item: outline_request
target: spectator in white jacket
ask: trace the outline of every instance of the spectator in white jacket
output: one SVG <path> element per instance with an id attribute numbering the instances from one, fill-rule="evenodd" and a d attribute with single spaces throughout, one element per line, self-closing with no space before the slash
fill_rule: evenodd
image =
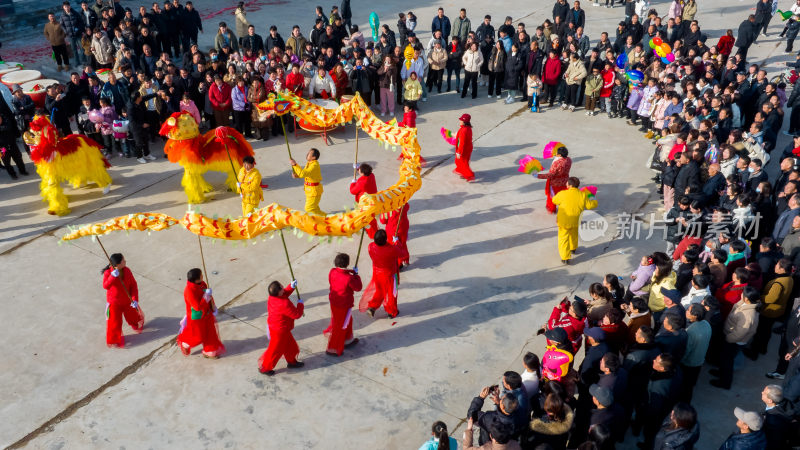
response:
<path id="1" fill-rule="evenodd" d="M 308 92 L 309 98 L 336 98 L 336 88 L 333 80 L 323 67 L 319 67 L 317 70 L 317 74 L 310 79 L 308 85 Z"/>
<path id="2" fill-rule="evenodd" d="M 95 29 L 90 48 L 98 64 L 99 68 L 105 68 L 109 69 L 112 68 L 114 61 L 113 54 L 114 50 L 113 45 L 106 34 L 101 29 Z"/>
<path id="3" fill-rule="evenodd" d="M 468 88 L 471 83 L 472 95 L 472 99 L 477 98 L 477 79 L 480 68 L 483 62 L 483 55 L 478 49 L 478 45 L 476 42 L 472 42 L 469 47 L 464 53 L 462 57 L 462 61 L 465 72 L 465 77 L 461 97 L 462 99 L 466 96 Z"/>

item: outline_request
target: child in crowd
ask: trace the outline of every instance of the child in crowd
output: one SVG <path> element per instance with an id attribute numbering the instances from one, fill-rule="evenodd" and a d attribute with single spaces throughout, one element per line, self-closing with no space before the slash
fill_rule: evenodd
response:
<path id="1" fill-rule="evenodd" d="M 527 105 L 530 109 L 531 112 L 541 112 L 539 105 L 539 96 L 542 91 L 542 83 L 538 75 L 534 73 L 528 75 L 526 83 L 527 85 L 528 102 Z"/>

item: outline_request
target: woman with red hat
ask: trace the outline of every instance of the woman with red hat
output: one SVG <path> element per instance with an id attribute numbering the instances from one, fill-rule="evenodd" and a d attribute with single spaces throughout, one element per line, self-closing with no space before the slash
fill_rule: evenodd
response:
<path id="1" fill-rule="evenodd" d="M 456 158 L 455 163 L 456 167 L 453 173 L 456 173 L 469 182 L 474 181 L 475 177 L 469 165 L 471 154 L 473 149 L 472 138 L 471 116 L 468 114 L 463 114 L 459 119 L 459 123 L 460 127 L 456 136 Z"/>

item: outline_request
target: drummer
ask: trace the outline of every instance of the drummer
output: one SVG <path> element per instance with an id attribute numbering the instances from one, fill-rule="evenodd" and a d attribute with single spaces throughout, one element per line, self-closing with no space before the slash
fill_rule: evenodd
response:
<path id="1" fill-rule="evenodd" d="M 335 84 L 332 78 L 326 71 L 323 66 L 320 65 L 315 76 L 312 77 L 308 84 L 309 98 L 319 98 L 328 99 L 337 97 L 337 92 Z"/>
<path id="2" fill-rule="evenodd" d="M 326 215 L 326 213 L 320 209 L 319 205 L 323 191 L 321 171 L 318 161 L 320 154 L 319 149 L 311 148 L 308 152 L 306 158 L 306 164 L 304 168 L 301 168 L 294 159 L 290 159 L 290 163 L 292 168 L 292 176 L 295 178 L 304 178 L 304 190 L 306 198 L 305 211 L 310 214 L 319 215 Z"/>

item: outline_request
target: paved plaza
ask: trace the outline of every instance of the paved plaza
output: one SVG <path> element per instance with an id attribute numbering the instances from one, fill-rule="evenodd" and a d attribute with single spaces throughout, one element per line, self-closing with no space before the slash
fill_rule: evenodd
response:
<path id="1" fill-rule="evenodd" d="M 108 252 L 122 252 L 138 282 L 147 328 L 137 336 L 125 325 L 127 348 L 115 351 L 105 347 L 104 292 L 99 271 L 106 263 L 99 245 L 88 238 L 57 245 L 67 226 L 97 222 L 129 213 L 158 212 L 181 218 L 188 206 L 180 183 L 182 168 L 163 159 L 160 143 L 154 152 L 158 161 L 140 165 L 133 159 L 112 158 L 113 190 L 103 197 L 100 188 L 65 189 L 73 213 L 63 217 L 47 216 L 35 176 L 16 182 L 0 175 L 0 304 L 4 324 L 0 333 L 6 355 L 0 364 L 0 445 L 34 448 L 227 448 L 338 449 L 360 447 L 395 449 L 416 448 L 429 437 L 431 422 L 442 420 L 460 441 L 470 400 L 507 370 L 522 370 L 521 357 L 527 351 L 544 352 L 544 338 L 534 333 L 564 295 L 588 295 L 588 286 L 609 272 L 627 277 L 645 253 L 664 249 L 659 233 L 650 239 L 614 238 L 614 219 L 621 213 L 663 214 L 646 162 L 653 146 L 624 121 L 557 110 L 532 115 L 523 103 L 505 104 L 481 91 L 477 100 L 461 99 L 455 93 L 431 94 L 418 113 L 418 137 L 429 166 L 423 169 L 423 185 L 409 203 L 411 265 L 401 275 L 398 318 L 354 314 L 354 332 L 361 342 L 338 359 L 326 355 L 323 332 L 329 321 L 327 274 L 338 251 L 356 255 L 358 237 L 327 243 L 286 235 L 293 266 L 307 309 L 294 330 L 306 367 L 289 372 L 281 361 L 274 377 L 259 375 L 256 361 L 266 346 L 266 286 L 275 279 L 288 284 L 290 277 L 279 238 L 225 245 L 204 240 L 205 259 L 219 310 L 219 330 L 229 352 L 218 360 L 183 356 L 174 342 L 185 307 L 182 295 L 187 270 L 201 265 L 196 236 L 179 227 L 159 232 L 118 232 L 101 238 Z M 516 161 L 527 153 L 540 158 L 543 145 L 554 139 L 569 147 L 573 176 L 599 187 L 597 212 L 611 224 L 606 234 L 585 243 L 571 265 L 563 266 L 557 253 L 555 218 L 545 210 L 544 181 L 517 172 Z M 717 448 L 734 428 L 733 406 L 761 409 L 759 392 L 768 381 L 762 374 L 774 368 L 771 356 L 745 362 L 731 392 L 710 388 L 705 367 L 695 394 L 701 427 L 700 449 Z M 498 24 L 507 14 L 533 28 L 551 15 L 552 1 L 411 3 L 353 1 L 354 20 L 368 34 L 367 15 L 374 10 L 395 29 L 397 11 L 412 9 L 419 18 L 418 34 L 427 45 L 431 17 L 440 5 L 453 17 L 464 6 L 474 25 L 488 12 Z M 331 213 L 353 205 L 350 190 L 356 133 L 352 124 L 331 134 L 332 146 L 313 135 L 289 139 L 295 156 L 312 147 L 320 148 L 325 190 L 320 207 Z M 301 181 L 291 178 L 284 140 L 253 141 L 257 166 L 269 186 L 264 199 L 300 209 L 304 202 Z M 248 18 L 262 34 L 268 25 L 277 24 L 285 38 L 294 22 L 308 29 L 314 13 L 311 2 L 257 1 Z M 472 114 L 475 149 L 471 165 L 478 179 L 470 185 L 453 174 L 453 151 L 440 136 L 439 127 L 457 128 L 460 114 Z M 751 2 L 699 0 L 698 18 L 711 43 L 750 14 Z M 360 135 L 359 159 L 374 165 L 379 190 L 394 183 L 398 176 L 397 154 Z M 775 18 L 769 36 L 750 49 L 750 58 L 776 74 L 793 55 L 785 55 L 777 36 L 781 23 Z M 199 207 L 204 214 L 240 215 L 240 197 L 223 189 L 223 173 L 205 177 L 217 188 L 212 200 Z M 623 9 L 593 8 L 587 1 L 587 33 L 594 45 L 601 31 L 613 32 Z M 234 21 L 230 9 L 204 22 L 203 51 L 211 44 L 216 21 Z M 206 16 L 221 6 L 209 0 L 194 2 Z M 372 269 L 365 251 L 359 264 L 365 283 Z M 21 48 L 25 42 L 4 42 L 3 48 Z M 651 5 L 666 15 L 668 1 Z M 636 439 L 630 436 L 620 448 L 634 448 Z"/>

